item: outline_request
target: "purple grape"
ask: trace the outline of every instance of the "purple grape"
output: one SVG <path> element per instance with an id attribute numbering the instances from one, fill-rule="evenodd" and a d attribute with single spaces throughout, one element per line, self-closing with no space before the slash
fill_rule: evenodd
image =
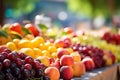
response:
<path id="1" fill-rule="evenodd" d="M 32 69 L 32 65 L 30 64 L 26 64 L 25 63 L 24 68 L 30 70 Z"/>
<path id="2" fill-rule="evenodd" d="M 10 66 L 11 62 L 9 59 L 4 59 L 3 64 L 4 67 L 7 68 Z"/>
<path id="3" fill-rule="evenodd" d="M 34 60 L 32 57 L 28 56 L 25 58 L 25 63 L 29 63 L 32 64 Z"/>
<path id="4" fill-rule="evenodd" d="M 23 53 L 19 53 L 19 57 L 22 59 L 25 59 L 27 56 Z"/>
<path id="5" fill-rule="evenodd" d="M 30 70 L 24 69 L 23 71 L 23 75 L 28 78 L 30 77 Z"/>
<path id="6" fill-rule="evenodd" d="M 21 74 L 21 72 L 19 68 L 17 67 L 13 69 L 13 71 L 14 75 L 19 76 L 17 75 Z"/>
<path id="7" fill-rule="evenodd" d="M 14 80 L 14 78 L 12 74 L 10 73 L 6 73 L 5 75 L 5 79 L 8 80 Z"/>
<path id="8" fill-rule="evenodd" d="M 1 71 L 3 66 L 1 62 L 0 63 L 0 71 Z"/>
<path id="9" fill-rule="evenodd" d="M 16 62 L 17 66 L 22 66 L 23 64 L 22 59 L 18 58 L 17 58 L 15 62 Z"/>
<path id="10" fill-rule="evenodd" d="M 0 54 L 0 61 L 2 62 L 4 59 L 4 55 Z"/>

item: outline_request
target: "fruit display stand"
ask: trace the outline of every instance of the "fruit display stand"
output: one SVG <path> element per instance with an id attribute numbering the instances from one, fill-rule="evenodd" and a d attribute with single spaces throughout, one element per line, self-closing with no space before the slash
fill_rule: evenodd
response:
<path id="1" fill-rule="evenodd" d="M 107 67 L 96 69 L 90 72 L 88 72 L 80 78 L 78 79 L 76 78 L 75 80 L 118 80 L 118 68 L 120 64 L 115 64 L 109 67 Z"/>
<path id="2" fill-rule="evenodd" d="M 118 71 L 118 80 L 120 80 L 120 66 L 119 64 Z"/>
<path id="3" fill-rule="evenodd" d="M 0 46 L 0 72 L 1 70 L 0 75 L 6 75 L 2 77 L 2 79 L 9 80 L 17 79 L 19 80 L 23 80 L 23 78 L 28 79 L 34 79 L 38 78 L 44 80 L 57 80 L 61 79 L 66 80 L 117 80 L 119 75 L 119 64 L 117 64 L 120 60 L 119 54 L 120 52 L 120 45 L 119 47 L 120 41 L 120 35 L 118 34 L 112 34 L 109 32 L 105 33 L 102 37 L 96 36 L 82 32 L 78 34 L 69 27 L 63 28 L 64 29 L 48 28 L 43 25 L 39 25 L 40 29 L 40 32 L 35 26 L 31 24 L 26 24 L 23 28 L 19 23 L 15 23 L 7 26 L 3 26 L 1 30 L 0 31 L 0 45 L 4 45 L 5 46 Z M 14 72 L 10 72 L 13 71 L 14 69 Z"/>

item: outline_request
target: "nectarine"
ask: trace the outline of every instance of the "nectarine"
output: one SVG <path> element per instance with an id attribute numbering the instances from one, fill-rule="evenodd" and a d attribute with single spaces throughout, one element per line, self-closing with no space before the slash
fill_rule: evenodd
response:
<path id="1" fill-rule="evenodd" d="M 70 55 L 63 55 L 60 59 L 60 64 L 63 66 L 73 66 L 74 62 L 73 57 Z"/>
<path id="2" fill-rule="evenodd" d="M 72 67 L 68 66 L 62 66 L 60 69 L 60 74 L 62 79 L 65 80 L 70 80 L 73 76 L 73 71 Z"/>
<path id="3" fill-rule="evenodd" d="M 51 80 L 59 80 L 60 76 L 60 74 L 59 70 L 55 67 L 50 67 L 46 68 L 44 72 L 45 72 L 45 73 L 50 79 Z"/>

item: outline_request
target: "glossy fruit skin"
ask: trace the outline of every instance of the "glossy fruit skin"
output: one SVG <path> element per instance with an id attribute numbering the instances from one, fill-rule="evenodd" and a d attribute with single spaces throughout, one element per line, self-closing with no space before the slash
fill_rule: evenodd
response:
<path id="1" fill-rule="evenodd" d="M 89 57 L 85 57 L 82 61 L 82 62 L 85 66 L 86 70 L 89 71 L 93 70 L 95 68 L 95 64 L 93 60 L 91 60 L 93 59 Z"/>
<path id="2" fill-rule="evenodd" d="M 3 64 L 4 67 L 7 68 L 10 66 L 11 62 L 9 59 L 4 59 Z"/>
<path id="3" fill-rule="evenodd" d="M 0 80 L 29 80 L 31 77 L 31 79 L 38 78 L 43 79 L 44 77 L 44 80 L 51 80 L 48 78 L 49 77 L 45 75 L 44 70 L 48 67 L 46 66 L 39 61 L 35 60 L 31 57 L 27 55 L 24 55 L 24 53 L 13 51 L 12 51 L 8 49 L 4 49 L 0 54 Z M 0 48 L 4 48 L 2 47 L 0 46 Z"/>
<path id="4" fill-rule="evenodd" d="M 34 36 L 39 36 L 39 32 L 36 27 L 32 24 L 26 24 L 25 27 L 26 28 L 32 32 Z"/>
<path id="5" fill-rule="evenodd" d="M 63 55 L 60 59 L 60 64 L 63 66 L 73 66 L 74 62 L 73 57 L 69 55 Z"/>
<path id="6" fill-rule="evenodd" d="M 10 30 L 17 32 L 22 35 L 23 35 L 22 28 L 20 24 L 18 23 L 13 23 L 12 25 L 11 23 Z"/>
<path id="7" fill-rule="evenodd" d="M 73 71 L 72 67 L 68 66 L 62 66 L 60 69 L 60 74 L 62 79 L 65 80 L 71 80 L 71 79 L 73 76 Z"/>

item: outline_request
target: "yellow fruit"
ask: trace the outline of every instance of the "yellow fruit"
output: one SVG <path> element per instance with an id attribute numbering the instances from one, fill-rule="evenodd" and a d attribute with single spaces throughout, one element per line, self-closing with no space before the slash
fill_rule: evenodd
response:
<path id="1" fill-rule="evenodd" d="M 38 47 L 41 43 L 44 43 L 44 39 L 41 37 L 38 37 L 34 38 L 32 41 L 31 39 L 31 43 L 32 43 L 34 47 Z"/>
<path id="2" fill-rule="evenodd" d="M 40 56 L 42 56 L 42 53 L 40 49 L 38 48 L 33 48 L 33 50 L 35 54 L 35 55 Z"/>
<path id="3" fill-rule="evenodd" d="M 57 58 L 57 56 L 56 52 L 55 52 L 51 54 L 52 59 L 53 58 Z"/>
<path id="4" fill-rule="evenodd" d="M 39 55 L 35 55 L 35 59 L 39 57 Z"/>
<path id="5" fill-rule="evenodd" d="M 16 45 L 14 45 L 16 44 L 12 42 L 8 42 L 6 45 L 11 51 L 12 49 L 12 51 L 17 49 Z"/>
<path id="6" fill-rule="evenodd" d="M 72 48 L 68 48 L 66 49 L 70 52 L 68 53 L 72 53 L 73 51 L 73 49 Z"/>
<path id="7" fill-rule="evenodd" d="M 44 43 L 41 43 L 38 48 L 40 48 L 42 50 L 47 50 L 47 48 Z"/>
<path id="8" fill-rule="evenodd" d="M 21 48 L 33 48 L 32 43 L 28 40 L 22 40 L 18 43 L 18 47 Z"/>
<path id="9" fill-rule="evenodd" d="M 49 52 L 47 50 L 43 50 L 42 53 L 44 56 L 50 57 L 51 56 Z"/>
<path id="10" fill-rule="evenodd" d="M 74 62 L 81 62 L 81 57 L 79 53 L 78 52 L 74 52 L 70 54 L 73 58 L 74 60 Z"/>
<path id="11" fill-rule="evenodd" d="M 25 38 L 27 39 L 30 40 L 34 39 L 34 35 L 29 34 L 25 35 L 24 39 Z"/>
<path id="12" fill-rule="evenodd" d="M 50 66 L 50 62 L 47 56 L 40 56 L 36 59 L 39 59 L 41 62 L 42 63 L 46 66 Z"/>
<path id="13" fill-rule="evenodd" d="M 35 56 L 34 51 L 30 48 L 22 48 L 21 47 L 20 52 L 26 53 L 25 54 L 34 58 L 35 58 Z"/>
<path id="14" fill-rule="evenodd" d="M 49 52 L 52 53 L 57 51 L 56 47 L 54 46 L 49 46 L 48 49 Z"/>
<path id="15" fill-rule="evenodd" d="M 47 46 L 53 46 L 53 43 L 47 42 L 44 44 Z"/>
<path id="16" fill-rule="evenodd" d="M 20 39 L 13 39 L 14 44 L 15 42 L 16 47 L 18 47 L 18 42 L 19 44 Z"/>

